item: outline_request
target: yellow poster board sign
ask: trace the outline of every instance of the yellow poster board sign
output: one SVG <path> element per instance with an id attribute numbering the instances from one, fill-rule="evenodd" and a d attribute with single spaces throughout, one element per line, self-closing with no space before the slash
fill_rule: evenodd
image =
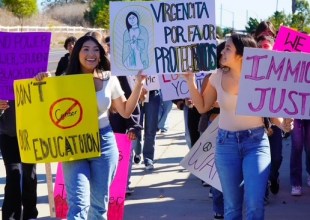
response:
<path id="1" fill-rule="evenodd" d="M 92 74 L 81 74 L 77 75 L 45 78 L 43 81 L 36 81 L 35 79 L 15 80 L 14 85 L 16 116 L 17 133 L 22 163 L 41 163 L 69 161 L 100 156 L 100 141 L 98 125 L 98 116 L 96 96 Z"/>

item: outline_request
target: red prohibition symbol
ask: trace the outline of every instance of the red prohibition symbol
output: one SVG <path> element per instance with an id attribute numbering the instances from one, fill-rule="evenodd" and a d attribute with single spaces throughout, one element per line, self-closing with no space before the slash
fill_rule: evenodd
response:
<path id="1" fill-rule="evenodd" d="M 56 126 L 62 129 L 66 129 L 71 128 L 75 126 L 81 122 L 83 114 L 83 110 L 81 105 L 79 101 L 75 99 L 71 98 L 63 98 L 56 101 L 51 105 L 49 114 L 52 121 Z"/>

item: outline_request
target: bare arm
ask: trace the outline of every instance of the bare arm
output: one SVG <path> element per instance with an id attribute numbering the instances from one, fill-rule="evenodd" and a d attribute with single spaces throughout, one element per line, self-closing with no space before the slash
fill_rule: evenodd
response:
<path id="1" fill-rule="evenodd" d="M 190 95 L 193 102 L 199 113 L 201 113 L 201 114 L 206 112 L 210 109 L 217 99 L 217 93 L 214 87 L 209 83 L 208 82 L 202 94 L 200 94 L 197 88 L 197 86 L 195 82 L 195 77 L 194 73 L 188 73 L 184 75 L 187 82 L 189 89 Z"/>
<path id="2" fill-rule="evenodd" d="M 116 109 L 116 110 L 121 116 L 125 118 L 129 118 L 138 103 L 143 86 L 143 84 L 146 78 L 146 76 L 142 75 L 142 73 L 143 72 L 139 71 L 134 89 L 133 89 L 131 94 L 127 101 L 125 96 L 122 96 L 112 101 L 112 108 Z"/>

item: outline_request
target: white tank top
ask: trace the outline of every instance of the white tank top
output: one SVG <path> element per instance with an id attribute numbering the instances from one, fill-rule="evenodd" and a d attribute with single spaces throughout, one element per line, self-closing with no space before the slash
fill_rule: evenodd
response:
<path id="1" fill-rule="evenodd" d="M 220 109 L 219 120 L 219 128 L 230 131 L 238 131 L 250 129 L 258 127 L 264 126 L 263 119 L 262 117 L 252 116 L 248 116 L 236 115 L 236 108 L 238 95 L 230 94 L 223 90 L 222 83 L 222 75 L 225 74 L 221 69 L 218 69 L 216 73 L 211 75 L 209 81 L 214 88 L 216 89 L 217 93 L 217 100 L 219 104 Z"/>

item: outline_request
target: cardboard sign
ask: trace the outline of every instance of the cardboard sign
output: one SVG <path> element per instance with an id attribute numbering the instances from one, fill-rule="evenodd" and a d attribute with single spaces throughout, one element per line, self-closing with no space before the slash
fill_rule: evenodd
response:
<path id="1" fill-rule="evenodd" d="M 278 117 L 304 119 L 310 119 L 310 53 L 281 52 L 252 48 L 245 48 L 243 59 L 242 69 L 237 106 L 237 114 L 242 115 L 249 115 L 269 117 Z"/>
<path id="2" fill-rule="evenodd" d="M 281 26 L 277 35 L 277 36 L 274 47 L 273 48 L 274 50 L 283 51 L 288 51 L 305 52 L 310 53 L 310 38 L 307 34 L 301 33 L 297 31 L 287 27 L 283 26 Z"/>
<path id="3" fill-rule="evenodd" d="M 190 96 L 188 87 L 187 83 L 183 77 L 179 74 L 175 74 L 167 75 L 169 74 L 165 75 L 160 75 L 159 78 L 160 86 L 162 93 L 163 97 L 163 101 L 189 98 Z M 207 74 L 202 72 L 200 72 L 195 74 L 196 76 L 196 84 L 199 91 L 201 90 L 201 88 L 203 80 Z"/>
<path id="4" fill-rule="evenodd" d="M 17 123 L 17 132 L 22 162 L 29 163 L 41 163 L 76 160 L 85 158 L 98 157 L 100 154 L 100 141 L 98 125 L 98 120 L 97 103 L 92 74 L 75 75 L 58 77 L 51 77 L 47 78 L 43 81 L 37 81 L 34 79 L 20 80 L 14 81 L 15 102 Z"/>
<path id="5" fill-rule="evenodd" d="M 216 69 L 216 36 L 215 13 L 215 0 L 202 1 L 196 0 L 191 1 L 183 0 L 171 0 L 171 1 L 117 2 L 110 2 L 111 67 L 113 74 L 126 75 L 136 75 L 139 70 L 143 69 L 146 74 L 163 74 L 182 73 L 191 70 L 195 72 L 202 71 L 210 71 Z"/>
<path id="6" fill-rule="evenodd" d="M 31 78 L 35 76 L 39 72 L 47 71 L 49 51 L 50 45 L 51 33 L 46 32 L 24 33 L 18 33 L 0 32 L 0 79 L 0 99 L 7 100 L 13 100 L 14 96 L 13 81 L 17 79 L 22 79 Z"/>
<path id="7" fill-rule="evenodd" d="M 182 166 L 194 175 L 211 185 L 218 190 L 222 191 L 221 184 L 217 172 L 214 159 L 215 153 L 216 139 L 218 132 L 218 125 L 219 117 L 216 117 L 206 130 L 200 137 L 191 149 L 189 153 L 184 157 L 180 164 Z"/>

